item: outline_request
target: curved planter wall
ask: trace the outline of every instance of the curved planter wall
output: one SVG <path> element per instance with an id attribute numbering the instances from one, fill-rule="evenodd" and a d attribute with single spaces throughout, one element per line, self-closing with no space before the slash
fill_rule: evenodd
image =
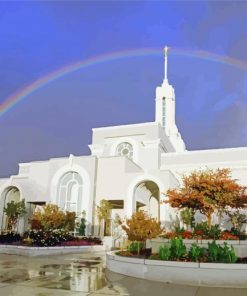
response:
<path id="1" fill-rule="evenodd" d="M 116 255 L 113 251 L 112 252 L 107 253 L 107 268 L 111 271 L 129 276 L 150 280 L 168 283 L 180 284 L 209 286 L 222 287 L 247 287 L 247 264 L 232 264 L 210 263 L 180 262 L 155 260 L 151 260 L 132 258 L 124 257 Z"/>
<path id="2" fill-rule="evenodd" d="M 68 246 L 46 247 L 32 247 L 22 246 L 4 245 L 0 245 L 0 254 L 22 255 L 23 256 L 38 256 L 57 255 L 68 254 L 79 253 L 96 252 L 105 251 L 106 249 L 104 245 L 84 246 Z"/>

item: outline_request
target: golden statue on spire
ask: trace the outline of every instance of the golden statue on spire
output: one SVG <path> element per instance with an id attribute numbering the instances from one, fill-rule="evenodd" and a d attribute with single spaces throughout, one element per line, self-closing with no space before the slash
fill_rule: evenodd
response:
<path id="1" fill-rule="evenodd" d="M 165 56 L 169 55 L 168 54 L 168 49 L 169 49 L 166 45 L 164 49 Z"/>

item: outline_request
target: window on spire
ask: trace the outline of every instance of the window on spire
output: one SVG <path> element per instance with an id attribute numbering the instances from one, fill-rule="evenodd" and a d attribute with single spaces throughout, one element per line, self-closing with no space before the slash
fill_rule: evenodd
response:
<path id="1" fill-rule="evenodd" d="M 165 96 L 162 101 L 162 126 L 165 127 L 166 123 L 166 105 Z"/>

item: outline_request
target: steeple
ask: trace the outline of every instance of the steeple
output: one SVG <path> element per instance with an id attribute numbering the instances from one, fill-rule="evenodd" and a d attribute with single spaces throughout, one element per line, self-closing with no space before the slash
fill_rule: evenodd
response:
<path id="1" fill-rule="evenodd" d="M 162 126 L 165 133 L 174 145 L 176 151 L 185 151 L 185 146 L 180 134 L 176 125 L 175 118 L 175 92 L 173 87 L 168 81 L 168 51 L 169 47 L 165 46 L 164 51 L 164 79 L 162 84 L 156 88 L 156 106 L 155 121 L 159 123 Z"/>
<path id="2" fill-rule="evenodd" d="M 165 46 L 164 51 L 164 81 L 168 82 L 167 73 L 167 67 L 168 53 L 168 48 L 169 47 Z"/>
<path id="3" fill-rule="evenodd" d="M 175 95 L 174 88 L 169 84 L 168 79 L 168 48 L 166 45 L 164 48 L 164 78 L 163 82 L 161 86 L 156 88 L 156 122 L 159 122 L 161 125 L 165 130 L 167 135 L 169 135 L 174 132 L 175 129 L 176 131 L 175 116 Z"/>

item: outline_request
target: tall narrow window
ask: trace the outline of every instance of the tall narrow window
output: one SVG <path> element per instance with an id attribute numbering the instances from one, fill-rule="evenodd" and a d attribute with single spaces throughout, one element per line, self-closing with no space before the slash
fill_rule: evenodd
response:
<path id="1" fill-rule="evenodd" d="M 164 128 L 166 124 L 166 105 L 165 96 L 162 101 L 162 124 Z"/>
<path id="2" fill-rule="evenodd" d="M 127 142 L 122 142 L 124 143 L 120 143 L 117 147 L 116 151 L 116 155 L 121 156 L 126 156 L 130 158 L 131 160 L 133 157 L 133 146 L 131 144 Z"/>
<path id="3" fill-rule="evenodd" d="M 69 172 L 65 174 L 61 177 L 61 178 L 58 185 L 58 204 L 60 208 L 66 211 L 72 211 L 78 213 L 82 212 L 81 206 L 82 202 L 82 198 L 83 182 L 81 176 L 76 172 Z"/>

